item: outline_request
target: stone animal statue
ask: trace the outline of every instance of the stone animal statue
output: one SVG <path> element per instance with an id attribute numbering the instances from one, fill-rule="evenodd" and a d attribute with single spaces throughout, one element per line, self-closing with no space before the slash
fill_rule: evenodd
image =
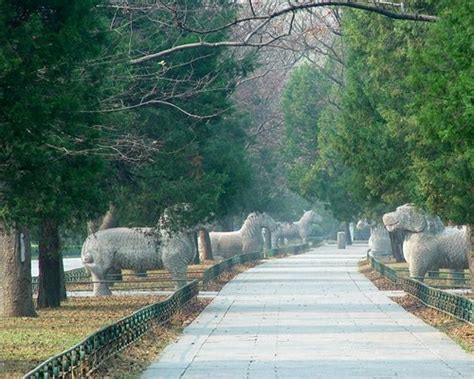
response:
<path id="1" fill-rule="evenodd" d="M 304 243 L 308 243 L 308 238 L 311 234 L 312 230 L 312 224 L 315 223 L 322 222 L 322 217 L 312 210 L 305 212 L 299 221 L 294 222 L 290 223 L 277 223 L 277 228 L 272 236 L 272 244 L 279 247 L 279 239 L 285 239 L 289 240 L 292 239 L 300 239 Z"/>
<path id="2" fill-rule="evenodd" d="M 359 229 L 363 229 L 370 226 L 370 236 L 368 242 L 370 250 L 370 254 L 375 257 L 380 258 L 386 258 L 392 255 L 392 248 L 390 238 L 387 230 L 384 225 L 373 221 L 368 222 L 368 221 L 362 219 L 358 221 L 356 227 Z"/>
<path id="3" fill-rule="evenodd" d="M 397 208 L 395 212 L 387 213 L 383 216 L 383 221 L 388 231 L 403 230 L 405 233 L 403 244 L 404 257 L 408 263 L 410 276 L 419 279 L 423 280 L 427 271 L 443 268 L 462 270 L 468 267 L 468 253 L 470 252 L 467 233 L 467 228 L 449 227 L 445 227 L 439 217 L 431 215 L 417 208 L 411 204 L 406 204 Z"/>
<path id="4" fill-rule="evenodd" d="M 267 213 L 261 213 L 255 212 L 249 214 L 240 229 L 236 231 L 226 232 L 210 232 L 211 247 L 215 258 L 226 259 L 239 254 L 261 251 L 263 246 L 262 228 L 268 228 L 272 233 L 276 228 L 276 222 Z"/>
<path id="5" fill-rule="evenodd" d="M 107 273 L 119 269 L 128 269 L 138 272 L 144 272 L 148 270 L 165 269 L 171 273 L 172 279 L 176 281 L 176 289 L 187 283 L 187 267 L 193 260 L 197 251 L 193 235 L 194 230 L 184 230 L 176 232 L 169 232 L 167 228 L 162 227 L 163 216 L 157 228 L 113 228 L 97 232 L 88 236 L 82 247 L 81 258 L 83 265 L 91 274 L 94 290 L 94 295 L 99 296 L 111 295 L 107 281 Z"/>

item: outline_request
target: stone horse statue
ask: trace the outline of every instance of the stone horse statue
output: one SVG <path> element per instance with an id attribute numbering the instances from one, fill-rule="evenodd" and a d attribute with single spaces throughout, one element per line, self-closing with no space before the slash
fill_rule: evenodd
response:
<path id="1" fill-rule="evenodd" d="M 370 228 L 370 237 L 368 241 L 369 246 L 370 250 L 370 254 L 375 257 L 384 258 L 390 257 L 392 254 L 392 248 L 390 238 L 388 232 L 383 224 L 372 221 L 368 221 L 364 219 L 358 221 L 356 227 L 359 229 Z"/>
<path id="2" fill-rule="evenodd" d="M 263 246 L 262 228 L 268 228 L 272 233 L 276 228 L 276 222 L 268 214 L 264 213 L 253 212 L 248 215 L 241 228 L 237 231 L 225 232 L 210 232 L 209 234 L 214 257 L 226 259 L 239 254 L 261 251 Z"/>
<path id="3" fill-rule="evenodd" d="M 304 243 L 308 243 L 308 238 L 311 234 L 312 230 L 312 224 L 321 222 L 322 220 L 321 216 L 312 210 L 304 212 L 299 221 L 294 222 L 290 223 L 277 223 L 277 227 L 276 231 L 272 234 L 272 245 L 279 246 L 279 239 L 285 239 L 289 240 L 292 239 L 300 239 Z"/>
<path id="4" fill-rule="evenodd" d="M 195 229 L 182 229 L 172 233 L 166 226 L 168 219 L 165 212 L 160 219 L 159 227 L 153 228 L 148 227 L 142 228 L 111 228 L 89 235 L 82 246 L 81 259 L 84 266 L 91 274 L 93 282 L 94 295 L 99 296 L 111 295 L 107 278 L 109 273 L 119 269 L 129 269 L 139 273 L 164 268 L 169 271 L 178 288 L 187 283 L 187 266 L 192 263 L 197 251 L 194 236 Z"/>

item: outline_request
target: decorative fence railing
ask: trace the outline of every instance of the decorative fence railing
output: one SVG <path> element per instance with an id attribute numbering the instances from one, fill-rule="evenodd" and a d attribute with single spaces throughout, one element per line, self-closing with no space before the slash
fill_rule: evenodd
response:
<path id="1" fill-rule="evenodd" d="M 437 281 L 450 282 L 451 285 L 445 286 L 448 288 L 452 288 L 454 283 L 454 287 L 466 288 L 470 284 L 468 283 L 471 279 L 471 275 L 468 273 L 447 269 L 441 269 L 437 271 L 428 271 L 424 280 L 428 282 L 433 281 Z M 403 277 L 409 277 L 409 272 L 408 267 L 398 267 L 395 269 L 388 267 L 390 269 L 395 271 L 398 276 Z M 437 288 L 441 287 L 441 285 L 433 285 Z"/>
<path id="2" fill-rule="evenodd" d="M 206 288 L 209 282 L 216 279 L 218 277 L 223 273 L 232 269 L 235 265 L 242 264 L 261 259 L 265 256 L 269 257 L 272 256 L 276 256 L 286 254 L 296 254 L 304 252 L 308 249 L 308 244 L 300 244 L 302 245 L 297 245 L 274 248 L 264 253 L 260 252 L 249 253 L 235 256 L 216 264 L 204 271 L 202 278 L 202 284 L 203 288 Z"/>
<path id="3" fill-rule="evenodd" d="M 303 244 L 299 245 L 293 245 L 276 248 L 274 248 L 266 252 L 266 255 L 269 257 L 277 256 L 287 254 L 298 254 L 303 252 L 307 250 L 309 246 L 309 244 Z"/>
<path id="4" fill-rule="evenodd" d="M 79 268 L 70 270 L 64 272 L 64 279 L 65 283 L 69 283 L 81 281 L 85 279 L 90 277 L 90 273 L 83 267 Z M 37 292 L 38 288 L 38 283 L 39 279 L 38 276 L 34 276 L 36 277 L 32 277 L 32 287 L 33 293 Z"/>
<path id="5" fill-rule="evenodd" d="M 152 321 L 162 323 L 168 321 L 176 311 L 195 297 L 198 293 L 198 281 L 193 281 L 175 292 L 166 299 L 157 303 L 147 306 L 116 322 L 99 330 L 68 350 L 56 355 L 44 362 L 24 376 L 23 379 L 44 378 L 80 378 L 87 377 L 106 359 L 123 349 L 143 335 L 150 328 Z"/>
<path id="6" fill-rule="evenodd" d="M 311 246 L 315 246 L 319 245 L 327 239 L 328 238 L 322 237 L 309 237 L 308 240 L 308 245 Z"/>
<path id="7" fill-rule="evenodd" d="M 398 282 L 398 278 L 397 271 L 394 269 L 386 265 L 369 255 L 368 254 L 368 259 L 371 267 L 389 280 L 393 283 L 397 284 Z"/>
<path id="8" fill-rule="evenodd" d="M 71 348 L 50 358 L 25 375 L 23 379 L 44 378 L 80 378 L 87 377 L 108 358 L 120 351 L 141 337 L 149 328 L 152 322 L 162 323 L 168 321 L 178 309 L 184 305 L 197 295 L 199 291 L 199 282 L 195 280 L 176 291 L 166 299 L 160 302 L 147 306 L 116 322 L 99 330 Z M 235 256 L 211 266 L 203 272 L 201 280 L 204 288 L 223 273 L 231 270 L 234 266 L 262 259 L 264 255 L 260 252 L 255 252 Z M 65 282 L 78 282 L 90 276 L 85 268 L 80 268 L 65 272 Z M 270 250 L 272 255 L 278 255 L 292 253 L 297 254 L 303 252 L 308 248 L 307 244 L 279 248 Z M 37 285 L 37 276 L 33 280 L 33 285 Z"/>
<path id="9" fill-rule="evenodd" d="M 400 286 L 407 293 L 417 298 L 426 305 L 448 314 L 474 325 L 474 301 L 464 297 L 446 292 L 440 289 L 431 287 L 415 279 L 399 276 L 397 271 L 374 258 L 369 255 L 368 260 L 371 267 L 392 282 Z"/>
<path id="10" fill-rule="evenodd" d="M 222 261 L 210 267 L 204 271 L 201 281 L 202 281 L 202 287 L 206 288 L 209 283 L 217 278 L 226 271 L 230 271 L 235 265 L 242 264 L 258 260 L 262 258 L 262 252 L 254 252 L 245 254 L 237 255 Z"/>

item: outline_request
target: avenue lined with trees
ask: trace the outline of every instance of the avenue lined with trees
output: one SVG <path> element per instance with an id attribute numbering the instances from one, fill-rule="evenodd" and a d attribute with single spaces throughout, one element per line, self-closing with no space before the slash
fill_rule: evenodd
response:
<path id="1" fill-rule="evenodd" d="M 61 238 L 68 230 L 85 239 L 87 223 L 96 225 L 107 212 L 109 226 L 156 225 L 163 210 L 177 203 L 192 204 L 192 211 L 174 216 L 174 222 L 188 225 L 217 220 L 224 225 L 229 218 L 257 210 L 278 214 L 279 218 L 290 220 L 312 205 L 331 214 L 339 222 L 351 222 L 360 217 L 375 218 L 403 203 L 412 202 L 452 223 L 473 225 L 474 137 L 472 104 L 473 86 L 472 46 L 474 6 L 473 2 L 416 0 L 386 4 L 378 1 L 309 1 L 296 4 L 275 2 L 177 1 L 139 2 L 129 1 L 0 1 L 0 316 L 35 316 L 31 287 L 29 238 L 38 242 L 40 267 L 38 307 L 58 307 L 61 301 Z"/>

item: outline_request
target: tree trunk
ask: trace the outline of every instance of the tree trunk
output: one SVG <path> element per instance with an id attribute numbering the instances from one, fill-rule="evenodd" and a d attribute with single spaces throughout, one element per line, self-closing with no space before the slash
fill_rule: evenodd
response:
<path id="1" fill-rule="evenodd" d="M 61 294 L 61 264 L 62 256 L 60 252 L 59 239 L 59 233 L 57 224 L 53 221 L 47 220 L 43 220 L 40 226 L 39 247 L 39 279 L 37 304 L 38 308 L 54 308 L 60 306 Z"/>
<path id="2" fill-rule="evenodd" d="M 206 229 L 200 229 L 199 232 L 199 241 L 200 251 L 199 250 L 201 262 L 202 261 L 207 260 L 213 260 L 213 254 L 210 240 L 209 233 Z"/>
<path id="3" fill-rule="evenodd" d="M 392 232 L 389 232 L 389 236 L 391 244 L 392 249 L 392 253 L 397 263 L 398 262 L 403 262 L 405 261 L 403 253 L 403 247 L 404 235 L 402 231 L 396 231 Z"/>
<path id="4" fill-rule="evenodd" d="M 67 299 L 67 293 L 65 279 L 64 265 L 63 260 L 62 254 L 61 252 L 60 267 L 60 300 L 63 301 Z"/>
<path id="5" fill-rule="evenodd" d="M 118 218 L 116 206 L 114 204 L 110 204 L 108 210 L 104 216 L 98 230 L 104 230 L 117 227 L 118 225 Z"/>
<path id="6" fill-rule="evenodd" d="M 117 210 L 115 205 L 111 203 L 108 210 L 105 215 L 94 220 L 89 220 L 87 223 L 87 229 L 88 235 L 96 233 L 98 231 L 113 228 L 118 226 L 118 219 Z"/>
<path id="7" fill-rule="evenodd" d="M 193 264 L 201 264 L 199 251 L 198 245 L 198 241 L 199 235 L 198 237 L 198 232 L 194 232 L 196 233 L 193 233 L 193 241 L 196 254 L 194 255 Z"/>
<path id="8" fill-rule="evenodd" d="M 31 262 L 29 234 L 27 228 L 20 228 L 10 227 L 0 221 L 0 317 L 32 317 L 37 316 L 34 307 L 32 295 Z"/>
<path id="9" fill-rule="evenodd" d="M 100 225 L 102 222 L 102 217 L 99 218 L 94 220 L 91 220 L 87 221 L 87 234 L 90 235 L 96 233 L 99 229 Z"/>
<path id="10" fill-rule="evenodd" d="M 349 225 L 349 222 L 345 222 L 344 225 L 346 241 L 347 246 L 348 245 L 352 245 L 352 238 Z"/>

